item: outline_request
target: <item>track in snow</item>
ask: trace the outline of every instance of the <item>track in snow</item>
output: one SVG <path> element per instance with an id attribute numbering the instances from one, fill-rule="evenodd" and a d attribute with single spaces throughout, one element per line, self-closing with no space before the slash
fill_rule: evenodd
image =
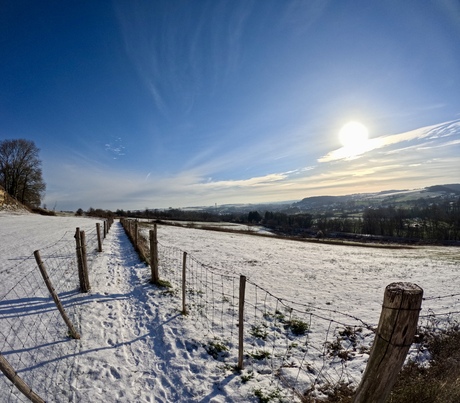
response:
<path id="1" fill-rule="evenodd" d="M 223 392 L 212 386 L 212 376 L 208 386 L 204 375 L 200 375 L 202 364 L 197 363 L 196 357 L 204 353 L 201 347 L 185 342 L 181 324 L 182 318 L 178 311 L 169 304 L 160 304 L 161 298 L 154 298 L 161 290 L 149 283 L 150 270 L 138 257 L 120 224 L 115 222 L 104 243 L 103 252 L 94 263 L 90 275 L 92 280 L 89 302 L 82 307 L 80 352 L 75 365 L 74 401 L 104 401 L 117 402 L 126 401 L 149 402 L 194 401 L 225 401 L 218 396 Z"/>

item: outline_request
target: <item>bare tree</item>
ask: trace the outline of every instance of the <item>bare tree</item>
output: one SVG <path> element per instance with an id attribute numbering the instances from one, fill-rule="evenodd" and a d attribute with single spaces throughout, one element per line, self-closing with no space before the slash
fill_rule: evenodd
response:
<path id="1" fill-rule="evenodd" d="M 0 184 L 5 190 L 8 193 L 22 203 L 31 207 L 39 207 L 46 188 L 42 177 L 41 162 L 39 158 L 39 150 L 33 141 L 22 139 L 15 139 L 13 140 L 5 140 L 0 142 Z"/>

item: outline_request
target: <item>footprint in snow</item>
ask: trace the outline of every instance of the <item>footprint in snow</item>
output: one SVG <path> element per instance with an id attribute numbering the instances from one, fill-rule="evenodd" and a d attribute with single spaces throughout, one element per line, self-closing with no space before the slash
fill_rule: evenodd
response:
<path id="1" fill-rule="evenodd" d="M 121 379 L 121 375 L 115 368 L 111 367 L 110 370 L 110 374 L 111 374 L 113 378 L 117 379 Z"/>

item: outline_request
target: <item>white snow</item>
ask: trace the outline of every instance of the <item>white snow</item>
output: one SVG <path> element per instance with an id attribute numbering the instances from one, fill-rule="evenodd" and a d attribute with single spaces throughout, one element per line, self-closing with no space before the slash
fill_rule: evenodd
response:
<path id="1" fill-rule="evenodd" d="M 460 262 L 456 248 L 431 247 L 388 249 L 299 242 L 239 234 L 158 225 L 160 278 L 171 283 L 172 289 L 150 285 L 150 268 L 140 261 L 118 222 L 114 223 L 104 243 L 102 254 L 95 253 L 93 230 L 96 220 L 73 217 L 49 217 L 1 214 L 0 219 L 0 330 L 0 350 L 25 380 L 48 401 L 97 402 L 257 402 L 256 394 L 285 396 L 286 401 L 296 400 L 288 386 L 293 386 L 299 391 L 315 386 L 342 381 L 357 384 L 365 367 L 373 334 L 370 328 L 378 323 L 385 285 L 395 282 L 412 282 L 423 288 L 427 298 L 422 305 L 422 322 L 433 318 L 441 322 L 445 317 L 437 314 L 459 311 L 459 297 L 437 298 L 457 294 Z M 32 253 L 36 248 L 40 250 L 56 289 L 81 335 L 80 341 L 66 338 L 66 329 L 40 279 Z M 90 272 L 91 292 L 80 294 L 74 261 L 75 248 L 73 236 L 77 226 L 88 232 L 92 262 Z M 241 373 L 234 370 L 238 355 L 238 306 L 240 274 L 247 275 L 245 313 L 245 368 Z M 0 402 L 27 401 L 0 375 Z M 187 252 L 187 315 L 181 315 L 181 275 L 183 251 Z M 295 319 L 307 323 L 310 329 L 306 334 L 296 335 L 289 326 Z M 142 227 L 141 233 L 147 236 L 149 228 Z M 352 334 L 347 333 L 345 325 L 351 326 Z"/>

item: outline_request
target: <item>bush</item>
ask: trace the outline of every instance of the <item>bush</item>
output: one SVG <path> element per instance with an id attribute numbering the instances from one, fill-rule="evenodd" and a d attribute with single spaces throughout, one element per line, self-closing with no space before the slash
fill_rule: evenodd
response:
<path id="1" fill-rule="evenodd" d="M 287 325 L 291 330 L 294 335 L 299 336 L 303 335 L 308 331 L 309 327 L 308 323 L 298 319 L 293 319 L 289 321 L 288 320 Z"/>
<path id="2" fill-rule="evenodd" d="M 430 367 L 423 367 L 416 363 L 412 362 L 405 366 L 402 371 L 388 400 L 389 403 L 407 403 L 411 402 L 430 403 L 454 403 L 460 401 L 460 332 L 455 327 L 441 334 L 435 335 L 425 335 L 426 345 L 431 354 Z"/>

